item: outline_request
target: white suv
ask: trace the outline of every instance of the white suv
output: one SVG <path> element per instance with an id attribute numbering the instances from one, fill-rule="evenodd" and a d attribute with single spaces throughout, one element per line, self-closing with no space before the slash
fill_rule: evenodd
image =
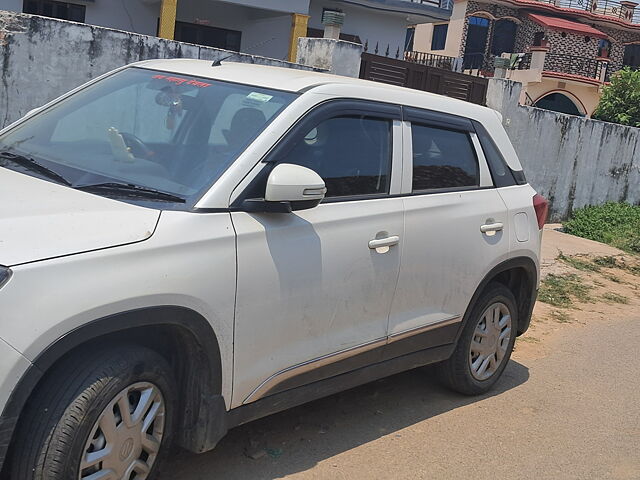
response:
<path id="1" fill-rule="evenodd" d="M 364 81 L 297 70 L 192 60 L 158 60 L 139 63 L 111 72 L 34 111 L 0 133 L 0 433 L 0 465 L 11 480 L 149 479 L 171 443 L 198 453 L 213 448 L 228 428 L 393 373 L 437 362 L 443 381 L 459 392 L 475 394 L 487 391 L 505 370 L 516 336 L 527 330 L 539 280 L 540 233 L 548 203 L 529 186 L 496 111 L 449 98 Z"/>

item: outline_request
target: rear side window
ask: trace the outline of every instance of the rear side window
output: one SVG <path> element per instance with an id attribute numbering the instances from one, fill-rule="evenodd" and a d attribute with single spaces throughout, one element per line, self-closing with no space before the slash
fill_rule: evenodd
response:
<path id="1" fill-rule="evenodd" d="M 474 187 L 479 186 L 479 173 L 478 164 L 473 145 L 468 133 L 416 124 L 412 124 L 413 159 L 413 192 L 436 189 Z"/>
<path id="2" fill-rule="evenodd" d="M 391 120 L 359 115 L 334 117 L 320 122 L 311 128 L 279 162 L 301 165 L 316 171 L 324 180 L 327 188 L 326 198 L 351 196 L 385 194 L 389 192 L 392 152 L 392 124 Z"/>

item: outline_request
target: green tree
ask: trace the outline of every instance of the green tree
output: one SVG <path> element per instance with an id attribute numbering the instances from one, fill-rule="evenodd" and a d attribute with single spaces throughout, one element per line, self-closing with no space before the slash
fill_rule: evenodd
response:
<path id="1" fill-rule="evenodd" d="M 610 84 L 604 87 L 602 96 L 598 105 L 592 116 L 595 119 L 636 127 L 640 127 L 640 69 L 634 70 L 626 66 L 625 68 L 617 72 L 612 76 Z"/>

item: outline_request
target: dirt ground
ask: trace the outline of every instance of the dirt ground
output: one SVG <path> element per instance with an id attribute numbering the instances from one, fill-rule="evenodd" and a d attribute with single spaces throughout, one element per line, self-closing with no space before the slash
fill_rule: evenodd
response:
<path id="1" fill-rule="evenodd" d="M 411 371 L 328 397 L 232 430 L 214 451 L 199 456 L 180 452 L 165 465 L 160 480 L 277 479 L 281 478 L 300 479 L 593 479 L 640 480 L 640 369 L 637 364 L 640 341 L 640 275 L 623 266 L 639 266 L 640 260 L 607 246 L 561 233 L 547 225 L 544 235 L 542 276 L 574 274 L 586 288 L 586 294 L 567 307 L 555 307 L 538 301 L 530 330 L 518 339 L 512 359 L 494 392 L 478 397 L 466 397 L 450 392 L 433 380 L 427 368 Z M 614 258 L 617 267 L 597 267 L 597 271 L 581 268 L 596 258 Z"/>

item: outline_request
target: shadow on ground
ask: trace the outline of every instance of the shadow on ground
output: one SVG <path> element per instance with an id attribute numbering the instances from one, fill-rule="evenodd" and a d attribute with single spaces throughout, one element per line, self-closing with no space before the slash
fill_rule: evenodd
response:
<path id="1" fill-rule="evenodd" d="M 398 432 L 407 427 L 457 408 L 501 394 L 526 382 L 529 377 L 528 368 L 512 360 L 492 392 L 479 397 L 467 397 L 452 392 L 439 385 L 424 368 L 403 373 L 359 387 L 253 422 L 230 431 L 214 451 L 199 455 L 181 452 L 170 459 L 163 468 L 160 480 L 176 479 L 187 480 L 240 479 L 273 479 L 309 469 L 322 461 L 387 435 L 402 436 Z"/>

